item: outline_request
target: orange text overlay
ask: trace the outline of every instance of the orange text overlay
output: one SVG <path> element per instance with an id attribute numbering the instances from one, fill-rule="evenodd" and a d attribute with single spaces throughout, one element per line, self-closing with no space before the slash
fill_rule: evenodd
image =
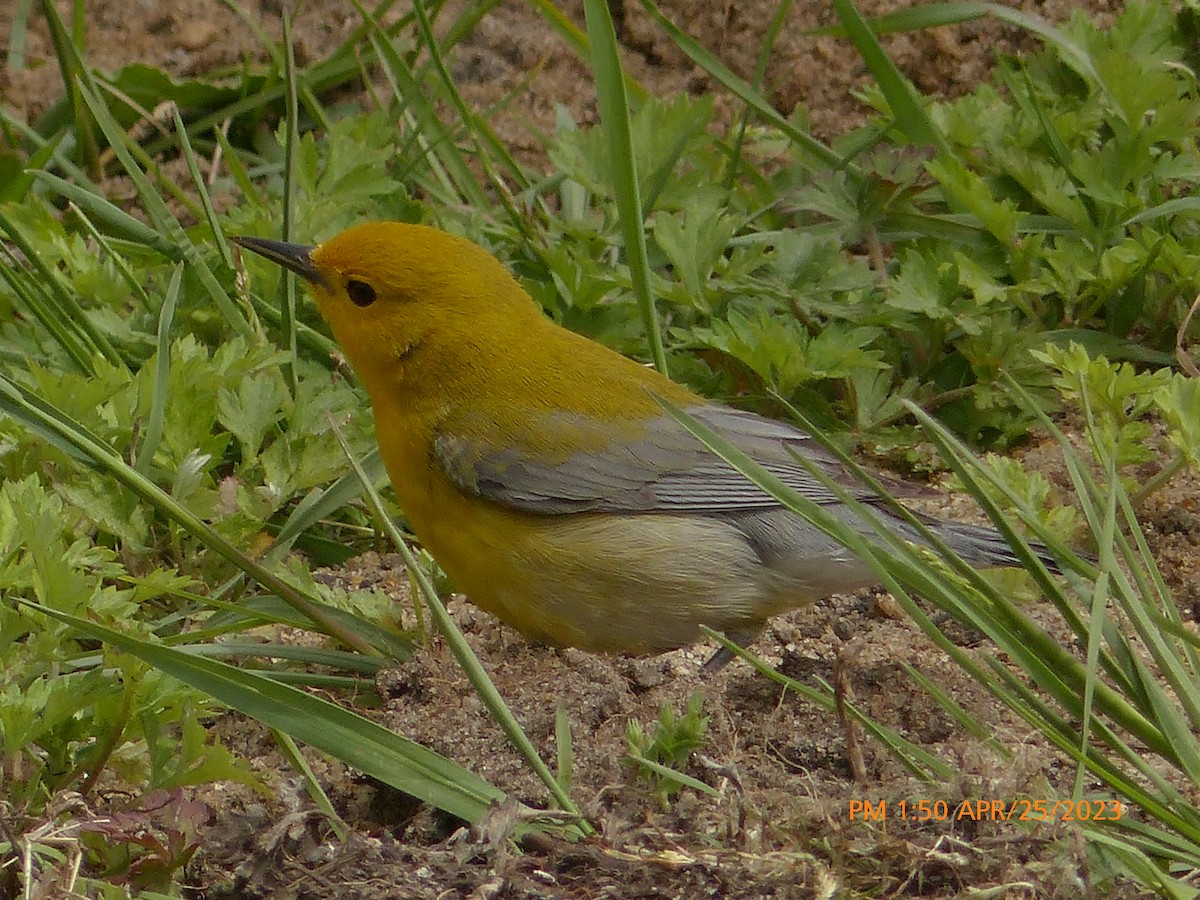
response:
<path id="1" fill-rule="evenodd" d="M 1117 799 L 1076 800 L 1058 799 L 978 799 L 952 803 L 942 800 L 917 799 L 913 800 L 850 800 L 848 804 L 849 819 L 853 822 L 881 822 L 893 819 L 918 822 L 935 821 L 993 821 L 1076 822 L 1115 821 L 1121 819 L 1125 812 L 1125 805 Z"/>

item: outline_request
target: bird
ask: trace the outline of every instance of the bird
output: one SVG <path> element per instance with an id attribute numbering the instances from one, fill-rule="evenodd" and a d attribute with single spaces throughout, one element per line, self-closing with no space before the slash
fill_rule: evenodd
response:
<path id="1" fill-rule="evenodd" d="M 705 625 L 743 646 L 752 642 L 771 617 L 833 594 L 853 591 L 878 582 L 871 569 L 846 547 L 780 503 L 711 451 L 662 407 L 659 398 L 681 409 L 747 454 L 779 479 L 877 543 L 874 530 L 795 458 L 797 453 L 827 473 L 909 542 L 924 544 L 921 533 L 860 482 L 807 432 L 793 425 L 706 399 L 655 371 L 551 320 L 498 259 L 474 242 L 428 225 L 379 221 L 356 225 L 315 246 L 240 235 L 234 242 L 300 276 L 370 398 L 379 448 L 401 509 L 417 539 L 472 602 L 540 644 L 613 654 L 652 655 L 696 643 Z M 992 529 L 923 516 L 926 526 L 973 566 L 983 568 L 1021 565 L 1003 537 Z M 1050 568 L 1060 571 L 1045 547 L 1033 546 Z M 719 650 L 707 667 L 717 669 L 731 656 Z M 909 494 L 900 480 L 888 487 Z"/>

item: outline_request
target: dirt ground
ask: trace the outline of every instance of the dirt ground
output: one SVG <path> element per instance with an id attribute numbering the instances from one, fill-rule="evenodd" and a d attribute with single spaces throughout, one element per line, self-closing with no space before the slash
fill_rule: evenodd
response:
<path id="1" fill-rule="evenodd" d="M 865 769 L 856 781 L 848 759 L 847 731 L 833 714 L 784 691 L 739 662 L 706 679 L 698 669 L 712 648 L 699 647 L 649 659 L 609 658 L 537 647 L 460 599 L 451 610 L 549 766 L 555 765 L 555 709 L 567 710 L 574 739 L 574 796 L 601 831 L 598 839 L 576 844 L 542 841 L 513 854 L 503 839 L 505 811 L 473 831 L 336 763 L 312 762 L 352 833 L 347 842 L 336 841 L 263 728 L 231 714 L 215 724 L 224 740 L 276 788 L 271 801 L 222 784 L 197 792 L 212 812 L 201 850 L 185 872 L 190 897 L 618 898 L 906 896 L 1077 897 L 1088 894 L 1091 875 L 1078 835 L 1063 825 L 904 819 L 897 811 L 920 801 L 1009 800 L 1067 790 L 1074 770 L 937 651 L 886 595 L 865 592 L 832 598 L 773 621 L 755 648 L 783 672 L 809 684 L 840 681 L 863 710 L 955 768 L 950 783 L 919 783 L 882 747 L 860 736 Z M 509 146 L 530 161 L 539 158 L 534 129 L 551 125 L 554 104 L 566 104 L 583 122 L 595 117 L 588 72 L 525 3 L 503 0 L 455 54 L 454 73 L 471 103 L 488 104 L 538 68 L 526 93 L 495 127 Z M 545 792 L 490 720 L 442 642 L 436 638 L 412 660 L 378 679 L 383 706 L 369 713 L 386 725 L 465 765 L 521 801 L 544 807 Z M 248 31 L 220 0 L 86 0 L 89 56 L 102 69 L 142 60 L 182 75 L 206 72 L 259 53 Z M 835 20 L 827 1 L 795 3 L 768 71 L 769 96 L 784 114 L 803 105 L 817 137 L 830 139 L 864 120 L 853 92 L 867 82 L 865 68 L 847 44 L 802 33 Z M 992 21 L 887 39 L 891 55 L 923 91 L 952 97 L 987 74 L 996 53 L 1032 48 L 1029 37 Z M 664 703 L 681 712 L 696 691 L 704 692 L 709 735 L 687 772 L 718 790 L 719 800 L 686 789 L 664 805 L 624 762 L 626 724 L 631 718 L 651 727 Z M 748 77 L 775 5 L 767 0 L 706 4 L 671 0 L 664 8 L 738 73 Z M 1182 476 L 1146 508 L 1146 523 L 1171 583 L 1186 604 L 1200 605 L 1194 561 L 1200 529 L 1200 485 Z M 651 27 L 638 4 L 612 0 L 630 72 L 657 93 L 708 91 L 715 87 Z M 45 31 L 36 20 L 27 42 L 28 68 L 0 73 L 4 104 L 33 119 L 60 91 Z M 350 0 L 297 3 L 300 59 L 317 59 L 358 22 Z M 966 732 L 905 673 L 906 664 L 920 670 L 971 713 L 993 724 L 998 738 L 1016 754 L 1004 759 Z M 399 558 L 367 555 L 325 578 L 387 585 L 403 603 L 407 584 Z M 1119 10 L 1119 3 L 1049 0 L 1021 6 L 1056 22 L 1078 7 L 1101 20 Z M 273 34 L 282 0 L 249 0 L 245 5 Z M 864 822 L 850 813 L 854 801 L 888 802 L 887 821 Z M 1025 452 L 1031 464 L 1054 472 L 1048 451 L 1034 446 Z M 858 6 L 870 16 L 905 4 L 864 0 Z M 7 34 L 12 3 L 0 3 L 0 36 Z M 956 641 L 971 649 L 982 639 L 961 629 Z M 580 3 L 570 0 L 562 9 L 582 25 Z"/>

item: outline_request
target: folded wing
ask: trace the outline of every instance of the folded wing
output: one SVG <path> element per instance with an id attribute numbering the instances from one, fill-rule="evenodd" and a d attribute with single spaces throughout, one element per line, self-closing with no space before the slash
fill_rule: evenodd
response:
<path id="1" fill-rule="evenodd" d="M 438 433 L 433 450 L 440 468 L 460 487 L 492 501 L 529 512 L 548 514 L 579 512 L 670 512 L 723 513 L 779 507 L 779 503 L 718 457 L 666 413 L 639 425 L 635 438 L 619 434 L 620 430 L 571 413 L 553 412 L 538 421 L 529 439 L 502 438 L 483 421 L 469 421 Z M 801 494 L 818 503 L 833 504 L 839 501 L 794 458 L 797 453 L 816 463 L 860 499 L 869 500 L 874 496 L 806 433 L 790 425 L 716 404 L 691 407 L 687 412 L 717 432 Z M 887 486 L 902 495 L 918 492 L 910 485 L 889 481 Z M 586 448 L 567 452 L 557 449 L 565 446 Z"/>

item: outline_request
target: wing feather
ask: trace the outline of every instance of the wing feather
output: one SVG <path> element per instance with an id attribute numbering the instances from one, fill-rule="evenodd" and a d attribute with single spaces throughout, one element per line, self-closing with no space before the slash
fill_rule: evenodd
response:
<path id="1" fill-rule="evenodd" d="M 775 508 L 779 503 L 718 457 L 666 413 L 647 422 L 635 440 L 615 435 L 602 424 L 566 413 L 549 413 L 532 432 L 537 439 L 512 440 L 500 447 L 484 435 L 500 431 L 475 420 L 468 428 L 442 430 L 435 439 L 434 452 L 438 465 L 458 486 L 486 499 L 525 511 L 547 514 L 578 512 L 727 512 Z M 873 496 L 805 432 L 787 424 L 716 404 L 691 407 L 686 411 L 722 435 L 794 489 L 818 503 L 839 502 L 791 454 L 797 452 L 814 461 L 862 500 Z M 555 453 L 551 448 L 564 445 L 587 448 L 570 454 Z"/>

